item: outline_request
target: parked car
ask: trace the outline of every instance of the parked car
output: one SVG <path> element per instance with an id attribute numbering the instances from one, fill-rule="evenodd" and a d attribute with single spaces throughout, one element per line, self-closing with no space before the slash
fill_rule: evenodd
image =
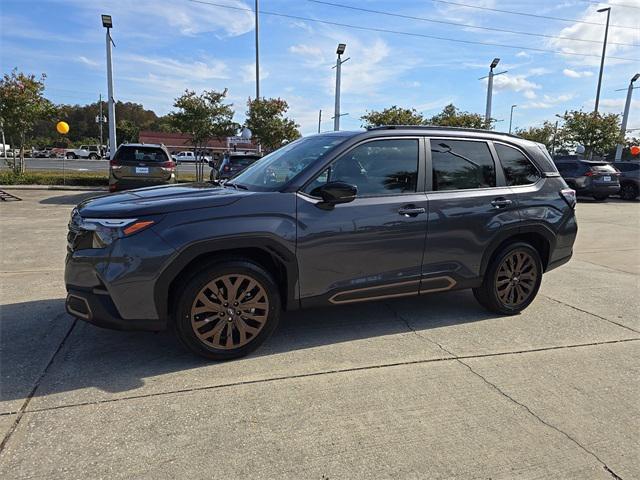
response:
<path id="1" fill-rule="evenodd" d="M 225 155 L 217 168 L 214 166 L 210 173 L 210 180 L 225 180 L 233 177 L 261 158 L 260 154 L 252 153 L 247 153 L 236 152 Z"/>
<path id="2" fill-rule="evenodd" d="M 110 162 L 109 175 L 109 190 L 112 191 L 171 183 L 175 183 L 175 175 L 176 165 L 166 148 L 162 145 L 156 144 L 130 144 L 122 144 L 116 151 L 114 157 Z"/>
<path id="3" fill-rule="evenodd" d="M 620 171 L 620 197 L 625 200 L 633 200 L 640 196 L 640 161 L 626 161 L 624 162 L 617 162 L 613 165 Z"/>
<path id="4" fill-rule="evenodd" d="M 102 154 L 99 145 L 83 145 L 76 149 L 67 149 L 64 156 L 68 159 L 86 159 L 97 160 L 101 158 Z"/>
<path id="5" fill-rule="evenodd" d="M 586 196 L 590 196 L 597 200 L 601 201 L 605 200 L 611 195 L 617 194 L 620 189 L 620 185 L 619 178 L 620 172 L 609 163 L 601 161 L 593 161 L 577 158 L 566 157 L 553 159 L 558 170 L 570 188 L 574 189 L 577 195 Z"/>
<path id="6" fill-rule="evenodd" d="M 149 188 L 85 201 L 73 210 L 69 227 L 65 277 L 68 313 L 94 324 L 117 329 L 161 330 L 172 327 L 184 344 L 195 353 L 217 361 L 246 355 L 263 342 L 276 328 L 281 311 L 324 305 L 338 305 L 472 288 L 476 299 L 490 311 L 511 316 L 525 309 L 536 297 L 543 274 L 570 260 L 577 229 L 574 212 L 575 194 L 562 179 L 543 145 L 505 134 L 482 130 L 423 127 L 381 127 L 362 132 L 334 132 L 304 137 L 276 150 L 224 184 L 189 184 Z"/>
<path id="7" fill-rule="evenodd" d="M 201 161 L 208 162 L 212 159 L 210 156 L 203 153 L 196 152 L 190 151 L 183 151 L 171 156 L 175 161 L 180 163 L 185 162 L 192 162 Z"/>
<path id="8" fill-rule="evenodd" d="M 46 149 L 38 150 L 34 151 L 33 154 L 34 158 L 56 158 L 56 154 L 53 150 L 49 148 L 44 148 Z"/>

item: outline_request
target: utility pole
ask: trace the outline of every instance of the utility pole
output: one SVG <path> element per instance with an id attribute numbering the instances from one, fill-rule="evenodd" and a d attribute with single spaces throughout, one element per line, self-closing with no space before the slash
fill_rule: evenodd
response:
<path id="1" fill-rule="evenodd" d="M 511 108 L 510 116 L 509 131 L 508 133 L 511 134 L 512 130 L 512 126 L 513 112 L 515 107 L 517 107 L 517 105 L 512 105 Z"/>
<path id="2" fill-rule="evenodd" d="M 318 133 L 322 132 L 321 131 L 321 125 L 322 115 L 322 111 L 320 108 L 319 112 L 318 123 Z"/>
<path id="3" fill-rule="evenodd" d="M 596 96 L 595 102 L 594 113 L 598 113 L 600 95 L 602 78 L 605 59 L 606 50 L 608 33 L 611 7 L 605 7 L 596 11 L 601 13 L 607 11 L 607 17 L 605 31 L 602 53 L 600 67 Z"/>
<path id="4" fill-rule="evenodd" d="M 112 46 L 113 42 L 110 35 L 110 30 L 112 27 L 112 19 L 110 15 L 102 15 L 102 20 L 103 26 L 107 29 L 106 34 L 107 73 L 108 81 L 108 111 L 109 133 L 109 159 L 113 159 L 117 148 L 116 133 L 116 125 L 115 108 L 113 82 L 112 61 Z"/>
<path id="5" fill-rule="evenodd" d="M 259 100 L 260 98 L 260 85 L 259 62 L 259 0 L 255 0 L 255 57 L 256 79 L 256 99 Z"/>
<path id="6" fill-rule="evenodd" d="M 341 77 L 341 65 L 350 59 L 350 57 L 342 61 L 341 56 L 344 52 L 346 48 L 346 44 L 340 43 L 338 46 L 336 51 L 337 55 L 337 59 L 336 64 L 334 68 L 336 68 L 336 79 L 335 96 L 334 119 L 334 131 L 340 131 L 340 99 Z"/>
<path id="7" fill-rule="evenodd" d="M 490 66 L 489 76 L 481 77 L 479 80 L 486 78 L 488 78 L 487 94 L 486 105 L 485 118 L 485 122 L 488 129 L 491 121 L 492 101 L 493 81 L 494 76 L 503 74 L 508 72 L 504 71 L 494 74 L 494 69 L 498 64 L 501 58 L 494 58 Z"/>
<path id="8" fill-rule="evenodd" d="M 621 137 L 623 142 L 626 135 L 626 130 L 631 103 L 631 100 L 634 87 L 634 82 L 640 77 L 640 73 L 636 73 L 631 79 L 628 87 L 624 111 L 621 126 Z M 618 162 L 622 160 L 621 159 L 623 147 L 622 143 L 619 143 L 616 148 L 616 154 L 615 152 L 614 162 Z"/>

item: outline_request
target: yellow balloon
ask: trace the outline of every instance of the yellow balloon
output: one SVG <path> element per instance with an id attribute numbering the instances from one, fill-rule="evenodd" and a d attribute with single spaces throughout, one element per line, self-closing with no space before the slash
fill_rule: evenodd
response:
<path id="1" fill-rule="evenodd" d="M 57 123 L 56 128 L 57 132 L 63 135 L 67 134 L 69 131 L 69 126 L 66 122 L 62 121 L 61 121 Z"/>

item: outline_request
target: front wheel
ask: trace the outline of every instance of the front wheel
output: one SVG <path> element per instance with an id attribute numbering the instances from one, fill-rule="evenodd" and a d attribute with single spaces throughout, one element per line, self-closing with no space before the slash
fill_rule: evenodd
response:
<path id="1" fill-rule="evenodd" d="M 543 268 L 539 253 L 529 244 L 520 242 L 509 245 L 494 258 L 486 271 L 481 287 L 473 289 L 474 295 L 480 304 L 489 310 L 496 313 L 510 315 L 516 314 L 525 309 L 534 299 L 540 287 Z"/>
<path id="2" fill-rule="evenodd" d="M 67 155 L 66 153 L 66 158 L 69 159 L 75 159 L 76 157 L 76 155 L 72 153 L 68 153 Z"/>
<path id="3" fill-rule="evenodd" d="M 91 160 L 97 160 L 99 158 L 98 155 L 94 154 L 90 154 L 88 158 Z"/>
<path id="4" fill-rule="evenodd" d="M 254 263 L 242 260 L 235 260 L 217 263 L 193 275 L 186 283 L 178 298 L 175 314 L 175 326 L 178 337 L 187 348 L 197 355 L 214 360 L 227 360 L 247 355 L 263 343 L 276 328 L 280 313 L 280 298 L 277 286 L 270 274 Z"/>

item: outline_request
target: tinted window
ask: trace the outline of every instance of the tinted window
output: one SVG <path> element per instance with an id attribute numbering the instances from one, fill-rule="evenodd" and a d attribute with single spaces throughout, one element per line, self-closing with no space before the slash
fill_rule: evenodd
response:
<path id="1" fill-rule="evenodd" d="M 229 160 L 231 164 L 239 166 L 246 166 L 250 165 L 254 162 L 260 158 L 258 157 L 247 156 L 245 157 L 235 157 L 231 156 Z"/>
<path id="2" fill-rule="evenodd" d="M 378 140 L 365 143 L 356 147 L 338 159 L 313 182 L 305 191 L 310 192 L 315 188 L 328 181 L 339 181 L 358 186 L 358 196 L 381 195 L 399 193 L 415 192 L 417 184 L 418 152 L 418 140 L 414 139 Z"/>
<path id="3" fill-rule="evenodd" d="M 503 168 L 507 185 L 511 186 L 518 185 L 525 185 L 535 183 L 540 177 L 536 168 L 519 150 L 496 142 L 495 146 L 499 159 Z"/>
<path id="4" fill-rule="evenodd" d="M 114 161 L 128 161 L 151 162 L 165 162 L 169 160 L 165 152 L 161 148 L 145 147 L 128 147 L 124 146 L 119 148 L 116 153 Z"/>
<path id="5" fill-rule="evenodd" d="M 487 144 L 483 142 L 454 140 L 446 140 L 431 138 L 431 151 L 433 171 L 433 189 L 438 191 L 494 187 L 496 184 L 495 165 Z"/>
<path id="6" fill-rule="evenodd" d="M 598 173 L 616 173 L 616 170 L 612 165 L 604 163 L 602 164 L 591 164 L 590 167 L 591 171 Z"/>
<path id="7" fill-rule="evenodd" d="M 623 172 L 628 172 L 640 170 L 640 163 L 632 163 L 630 162 L 624 163 L 619 162 L 615 164 L 615 167 L 619 170 Z"/>
<path id="8" fill-rule="evenodd" d="M 556 164 L 556 165 L 561 175 L 567 175 L 571 174 L 575 167 L 575 164 L 571 162 L 560 162 Z"/>

